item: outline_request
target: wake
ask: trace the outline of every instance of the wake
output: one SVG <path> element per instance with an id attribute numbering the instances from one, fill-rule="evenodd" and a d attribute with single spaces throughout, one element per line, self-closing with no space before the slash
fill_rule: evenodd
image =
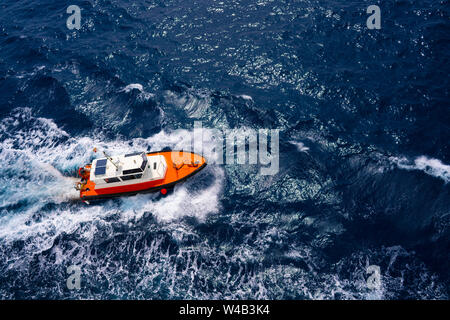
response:
<path id="1" fill-rule="evenodd" d="M 152 151 L 161 150 L 167 147 L 175 149 L 189 149 L 192 131 L 181 130 L 171 133 L 163 131 L 149 138 L 138 138 L 130 140 L 117 139 L 108 141 L 96 133 L 96 138 L 86 137 L 72 137 L 63 130 L 59 128 L 49 119 L 33 117 L 29 108 L 15 109 L 12 116 L 5 119 L 0 123 L 0 160 L 3 164 L 0 170 L 0 238 L 13 241 L 19 239 L 34 238 L 36 248 L 46 248 L 58 234 L 76 232 L 84 224 L 104 223 L 104 219 L 111 216 L 115 219 L 126 224 L 136 221 L 149 211 L 161 223 L 172 223 L 184 217 L 193 217 L 203 222 L 209 214 L 218 212 L 224 177 L 223 169 L 216 166 L 207 166 L 192 182 L 206 175 L 212 176 L 212 182 L 198 189 L 189 180 L 176 187 L 173 193 L 161 199 L 150 194 L 140 195 L 93 203 L 89 206 L 79 201 L 79 194 L 74 188 L 74 183 L 78 181 L 76 174 L 78 168 L 91 162 L 96 155 L 92 152 L 94 146 L 113 154 L 130 153 L 136 151 Z M 92 237 L 96 234 L 94 227 L 91 232 L 87 232 L 83 237 Z"/>

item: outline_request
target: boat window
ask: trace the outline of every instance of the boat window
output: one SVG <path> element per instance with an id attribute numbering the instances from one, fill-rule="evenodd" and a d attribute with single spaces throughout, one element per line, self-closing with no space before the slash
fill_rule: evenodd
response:
<path id="1" fill-rule="evenodd" d="M 141 169 L 143 172 L 148 162 L 147 156 L 144 154 L 142 154 L 143 161 L 141 167 Z"/>
<path id="2" fill-rule="evenodd" d="M 123 157 L 129 157 L 139 155 L 142 153 L 140 152 L 135 152 L 133 153 L 127 154 Z"/>
<path id="3" fill-rule="evenodd" d="M 137 169 L 131 169 L 125 170 L 124 169 L 123 174 L 126 174 L 139 173 L 143 171 L 139 168 L 135 168 Z"/>
<path id="4" fill-rule="evenodd" d="M 135 175 L 131 175 L 123 176 L 120 178 L 124 181 L 136 179 L 138 179 L 142 177 L 142 174 L 137 174 Z"/>
<path id="5" fill-rule="evenodd" d="M 157 167 L 157 163 L 155 161 L 153 164 L 153 168 L 155 171 Z"/>
<path id="6" fill-rule="evenodd" d="M 104 178 L 105 182 L 109 183 L 120 182 L 121 180 L 119 178 L 114 177 L 105 179 Z"/>
<path id="7" fill-rule="evenodd" d="M 148 161 L 146 160 L 142 163 L 141 168 L 141 169 L 143 172 L 146 166 Z"/>

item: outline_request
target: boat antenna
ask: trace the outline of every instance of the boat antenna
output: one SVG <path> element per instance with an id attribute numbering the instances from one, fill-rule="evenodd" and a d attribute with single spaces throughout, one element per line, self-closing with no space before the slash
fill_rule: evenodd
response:
<path id="1" fill-rule="evenodd" d="M 104 156 L 115 166 L 118 171 L 119 168 L 113 161 L 110 155 L 108 155 L 104 150 L 103 152 Z M 96 147 L 93 150 L 93 152 L 97 153 L 96 152 L 98 151 Z"/>
<path id="2" fill-rule="evenodd" d="M 118 165 L 117 165 L 114 163 L 112 158 L 104 151 L 103 152 L 104 156 L 115 166 L 117 170 L 119 169 Z"/>

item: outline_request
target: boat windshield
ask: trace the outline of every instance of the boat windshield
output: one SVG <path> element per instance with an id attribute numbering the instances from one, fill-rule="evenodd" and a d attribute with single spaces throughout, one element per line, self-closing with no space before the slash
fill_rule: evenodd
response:
<path id="1" fill-rule="evenodd" d="M 142 161 L 141 167 L 140 167 L 142 171 L 144 171 L 146 166 L 148 162 L 148 161 L 147 157 L 145 153 L 142 153 L 143 163 Z"/>

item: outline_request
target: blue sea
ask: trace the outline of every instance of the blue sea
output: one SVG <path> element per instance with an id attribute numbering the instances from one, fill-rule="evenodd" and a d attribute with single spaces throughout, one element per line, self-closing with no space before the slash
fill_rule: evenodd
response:
<path id="1" fill-rule="evenodd" d="M 396 1 L 237 0 L 233 1 L 191 0 L 62 0 L 2 0 L 0 10 L 0 299 L 450 299 L 450 114 L 449 101 L 450 43 L 449 4 L 448 0 Z M 111 154 L 181 148 L 188 149 L 196 120 L 205 127 L 242 133 L 246 130 L 279 129 L 279 171 L 274 175 L 260 175 L 259 165 L 211 164 L 166 196 L 146 194 L 84 204 L 73 187 L 78 169 L 98 156 L 91 151 L 95 147 Z M 368 6 L 379 5 L 382 29 L 367 29 Z M 69 5 L 81 8 L 80 29 L 68 29 Z M 70 265 L 80 269 L 80 289 L 67 286 Z M 371 285 L 374 276 L 378 276 L 377 286 Z"/>

